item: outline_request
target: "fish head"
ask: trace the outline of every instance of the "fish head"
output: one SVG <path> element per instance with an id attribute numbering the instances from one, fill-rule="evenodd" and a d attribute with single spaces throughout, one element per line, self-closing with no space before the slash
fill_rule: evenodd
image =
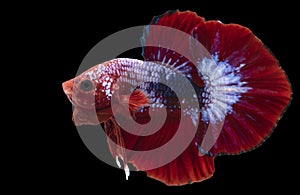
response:
<path id="1" fill-rule="evenodd" d="M 113 91 L 113 83 L 114 79 L 108 74 L 104 72 L 99 70 L 103 65 L 101 64 L 91 68 L 79 75 L 74 78 L 67 81 L 62 84 L 62 87 L 64 92 L 73 106 L 73 121 L 77 126 L 82 125 L 96 125 L 103 122 L 107 120 L 113 116 L 111 108 L 111 98 Z"/>

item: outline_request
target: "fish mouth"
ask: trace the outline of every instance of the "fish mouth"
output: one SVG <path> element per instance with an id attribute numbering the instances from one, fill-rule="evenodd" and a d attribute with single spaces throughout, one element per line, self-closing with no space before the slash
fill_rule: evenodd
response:
<path id="1" fill-rule="evenodd" d="M 71 103 L 74 104 L 73 99 L 72 101 L 73 88 L 74 80 L 72 79 L 67 81 L 63 83 L 62 82 L 62 87 L 64 92 Z"/>

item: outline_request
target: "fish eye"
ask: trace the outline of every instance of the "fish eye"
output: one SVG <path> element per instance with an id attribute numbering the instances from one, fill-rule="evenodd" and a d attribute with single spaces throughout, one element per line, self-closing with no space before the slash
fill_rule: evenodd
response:
<path id="1" fill-rule="evenodd" d="M 93 85 L 91 81 L 89 80 L 83 80 L 80 85 L 80 88 L 84 91 L 90 91 L 92 89 Z"/>

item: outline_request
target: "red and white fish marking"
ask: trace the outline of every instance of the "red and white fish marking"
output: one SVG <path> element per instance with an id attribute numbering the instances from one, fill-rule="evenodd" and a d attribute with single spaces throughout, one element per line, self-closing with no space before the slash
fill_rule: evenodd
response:
<path id="1" fill-rule="evenodd" d="M 67 96 L 74 106 L 73 119 L 76 125 L 104 123 L 105 131 L 110 140 L 109 144 L 111 153 L 115 157 L 117 166 L 121 166 L 119 159 L 123 160 L 126 180 L 129 176 L 129 168 L 127 164 L 132 163 L 139 170 L 146 171 L 147 175 L 168 185 L 182 185 L 201 181 L 211 177 L 214 172 L 214 158 L 221 154 L 239 154 L 254 149 L 269 137 L 274 127 L 289 104 L 291 97 L 291 88 L 287 77 L 276 59 L 263 44 L 248 28 L 235 24 L 223 24 L 218 21 L 207 21 L 190 11 L 183 12 L 173 11 L 154 18 L 150 24 L 174 28 L 189 34 L 206 48 L 211 57 L 207 58 L 201 57 L 202 51 L 195 47 L 189 42 L 183 42 L 180 38 L 171 40 L 173 47 L 188 48 L 197 63 L 195 65 L 185 57 L 167 48 L 144 46 L 143 51 L 144 61 L 125 58 L 118 58 L 96 65 L 75 78 L 63 83 L 63 89 Z M 149 163 L 146 156 L 138 156 L 116 147 L 112 142 L 129 149 L 143 151 L 151 150 L 166 144 L 175 134 L 180 122 L 184 124 L 187 136 L 192 135 L 190 129 L 197 127 L 197 132 L 189 146 L 177 158 L 165 165 L 151 170 L 145 170 Z M 112 110 L 116 110 L 121 115 L 129 107 L 125 104 L 129 104 L 130 114 L 138 124 L 146 124 L 150 121 L 149 110 L 153 110 L 157 118 L 162 116 L 161 110 L 165 109 L 167 113 L 166 121 L 158 131 L 148 136 L 139 136 L 129 133 L 119 125 L 115 118 Z M 142 39 L 145 46 L 150 42 L 162 42 L 173 37 L 160 32 L 150 30 L 146 31 Z M 179 101 L 178 95 L 189 95 L 183 85 L 185 81 L 176 74 L 185 75 L 186 79 L 192 84 L 196 93 L 194 98 L 185 98 Z M 176 95 L 171 88 L 158 82 L 162 80 L 172 80 L 181 93 Z M 180 111 L 183 105 L 193 101 L 199 103 L 200 108 L 190 107 L 183 109 L 184 120 L 180 121 Z M 211 147 L 205 148 L 202 143 L 209 135 L 213 140 Z M 112 97 L 116 97 L 117 104 L 112 105 Z M 157 158 L 164 159 L 167 153 L 163 153 Z M 146 128 L 134 129 L 143 133 Z M 132 94 L 125 90 L 129 88 Z M 219 127 L 223 131 L 216 131 Z M 96 117 L 91 113 L 96 112 Z M 183 135 L 182 140 L 186 139 Z"/>

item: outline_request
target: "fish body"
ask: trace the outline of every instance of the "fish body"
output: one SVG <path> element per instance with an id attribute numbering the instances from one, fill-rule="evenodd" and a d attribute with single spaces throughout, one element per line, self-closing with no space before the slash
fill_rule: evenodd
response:
<path id="1" fill-rule="evenodd" d="M 73 120 L 76 125 L 94 125 L 103 123 L 112 156 L 116 158 L 116 163 L 120 165 L 119 159 L 123 161 L 127 180 L 129 175 L 128 163 L 133 164 L 137 170 L 146 171 L 147 175 L 168 185 L 181 185 L 201 181 L 211 177 L 214 172 L 214 157 L 223 154 L 239 154 L 253 149 L 260 145 L 271 133 L 277 122 L 289 104 L 292 92 L 287 77 L 276 59 L 262 43 L 249 29 L 236 24 L 223 24 L 218 21 L 206 21 L 189 10 L 185 12 L 173 11 L 154 18 L 142 39 L 144 46 L 143 51 L 144 61 L 126 58 L 117 58 L 97 65 L 87 70 L 73 79 L 63 83 L 63 90 L 74 106 Z M 161 43 L 170 38 L 163 32 L 151 31 L 151 26 L 163 26 L 176 29 L 188 34 L 203 45 L 207 51 L 206 55 L 199 57 L 203 52 L 201 48 L 197 47 L 189 41 L 182 42 L 178 39 L 171 41 L 176 47 L 185 48 L 191 55 L 192 60 L 168 48 L 156 46 L 145 46 L 155 42 Z M 163 152 L 150 155 L 135 153 L 131 151 L 151 151 L 161 147 Z M 162 147 L 172 141 L 175 136 L 177 144 L 170 147 Z M 174 153 L 180 153 L 173 159 L 165 160 Z M 163 118 L 164 122 L 155 124 L 150 121 L 159 121 Z M 180 135 L 176 137 L 179 128 L 184 130 Z M 165 161 L 160 167 L 152 165 Z M 124 128 L 131 129 L 131 133 Z M 158 128 L 156 132 L 151 131 Z"/>

